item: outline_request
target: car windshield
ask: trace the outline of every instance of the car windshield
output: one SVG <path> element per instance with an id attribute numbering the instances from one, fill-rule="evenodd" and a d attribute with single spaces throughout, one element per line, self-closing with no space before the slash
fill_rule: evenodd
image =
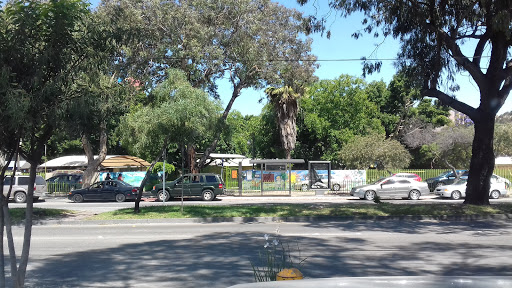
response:
<path id="1" fill-rule="evenodd" d="M 381 178 L 376 181 L 372 183 L 371 184 L 371 185 L 378 184 L 379 184 L 385 180 L 389 179 L 387 178 Z"/>

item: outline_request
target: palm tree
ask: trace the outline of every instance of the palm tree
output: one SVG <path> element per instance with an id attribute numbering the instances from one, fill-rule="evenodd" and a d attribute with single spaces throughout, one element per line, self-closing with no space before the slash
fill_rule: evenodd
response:
<path id="1" fill-rule="evenodd" d="M 301 96 L 300 94 L 295 92 L 294 89 L 288 86 L 285 86 L 280 88 L 272 87 L 265 88 L 265 92 L 270 101 L 275 108 L 277 114 L 280 136 L 282 144 L 286 154 L 287 159 L 291 159 L 291 152 L 295 147 L 297 131 L 296 126 L 296 119 L 298 112 L 298 101 Z"/>

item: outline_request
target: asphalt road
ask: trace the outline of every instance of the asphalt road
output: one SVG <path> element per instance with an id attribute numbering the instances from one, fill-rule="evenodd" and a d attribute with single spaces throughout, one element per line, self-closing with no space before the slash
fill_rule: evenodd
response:
<path id="1" fill-rule="evenodd" d="M 390 220 L 376 221 L 321 221 L 304 223 L 252 222 L 200 223 L 179 224 L 175 223 L 145 224 L 132 223 L 103 225 L 64 225 L 58 224 L 36 225 L 33 229 L 32 245 L 26 287 L 224 287 L 254 281 L 250 262 L 256 260 L 265 243 L 264 234 L 279 235 L 280 241 L 290 248 L 295 260 L 306 259 L 301 270 L 306 278 L 370 276 L 408 276 L 429 275 L 446 276 L 489 275 L 512 276 L 512 222 L 508 220 L 454 221 L 402 221 Z M 22 227 L 14 227 L 16 245 L 21 246 Z"/>

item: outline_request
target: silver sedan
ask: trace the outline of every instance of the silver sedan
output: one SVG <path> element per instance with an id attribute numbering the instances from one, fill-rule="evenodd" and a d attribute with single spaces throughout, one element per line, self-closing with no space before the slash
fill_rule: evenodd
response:
<path id="1" fill-rule="evenodd" d="M 421 195 L 430 194 L 427 183 L 398 177 L 389 177 L 387 178 L 380 179 L 374 183 L 355 187 L 351 189 L 350 195 L 353 196 L 368 200 L 372 200 L 376 197 L 374 196 L 395 198 L 400 197 L 406 197 L 412 200 L 418 200 Z"/>

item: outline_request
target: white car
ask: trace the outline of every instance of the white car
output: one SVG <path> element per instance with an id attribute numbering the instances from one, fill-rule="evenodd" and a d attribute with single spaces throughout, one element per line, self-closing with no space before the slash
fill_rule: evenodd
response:
<path id="1" fill-rule="evenodd" d="M 411 179 L 399 177 L 389 177 L 378 180 L 372 184 L 353 187 L 350 192 L 350 195 L 361 199 L 374 200 L 376 196 L 382 197 L 401 198 L 406 197 L 412 200 L 418 200 L 421 195 L 428 195 L 430 191 L 426 182 L 419 182 Z"/>
<path id="2" fill-rule="evenodd" d="M 450 185 L 439 186 L 435 189 L 434 194 L 443 197 L 448 197 L 456 200 L 462 198 L 466 196 L 466 189 L 467 179 L 462 178 Z M 491 181 L 491 187 L 489 195 L 490 199 L 497 199 L 507 194 L 506 186 L 506 182 L 497 182 Z"/>
<path id="3" fill-rule="evenodd" d="M 3 192 L 6 197 L 11 185 L 11 179 L 13 179 L 12 186 L 12 190 L 10 195 L 10 199 L 14 199 L 15 203 L 25 203 L 27 199 L 28 191 L 29 180 L 29 176 L 23 176 L 17 175 L 13 177 L 9 176 L 5 176 L 4 183 Z M 38 199 L 46 193 L 47 189 L 46 182 L 42 176 L 36 175 L 34 186 L 33 199 L 35 203 Z"/>

